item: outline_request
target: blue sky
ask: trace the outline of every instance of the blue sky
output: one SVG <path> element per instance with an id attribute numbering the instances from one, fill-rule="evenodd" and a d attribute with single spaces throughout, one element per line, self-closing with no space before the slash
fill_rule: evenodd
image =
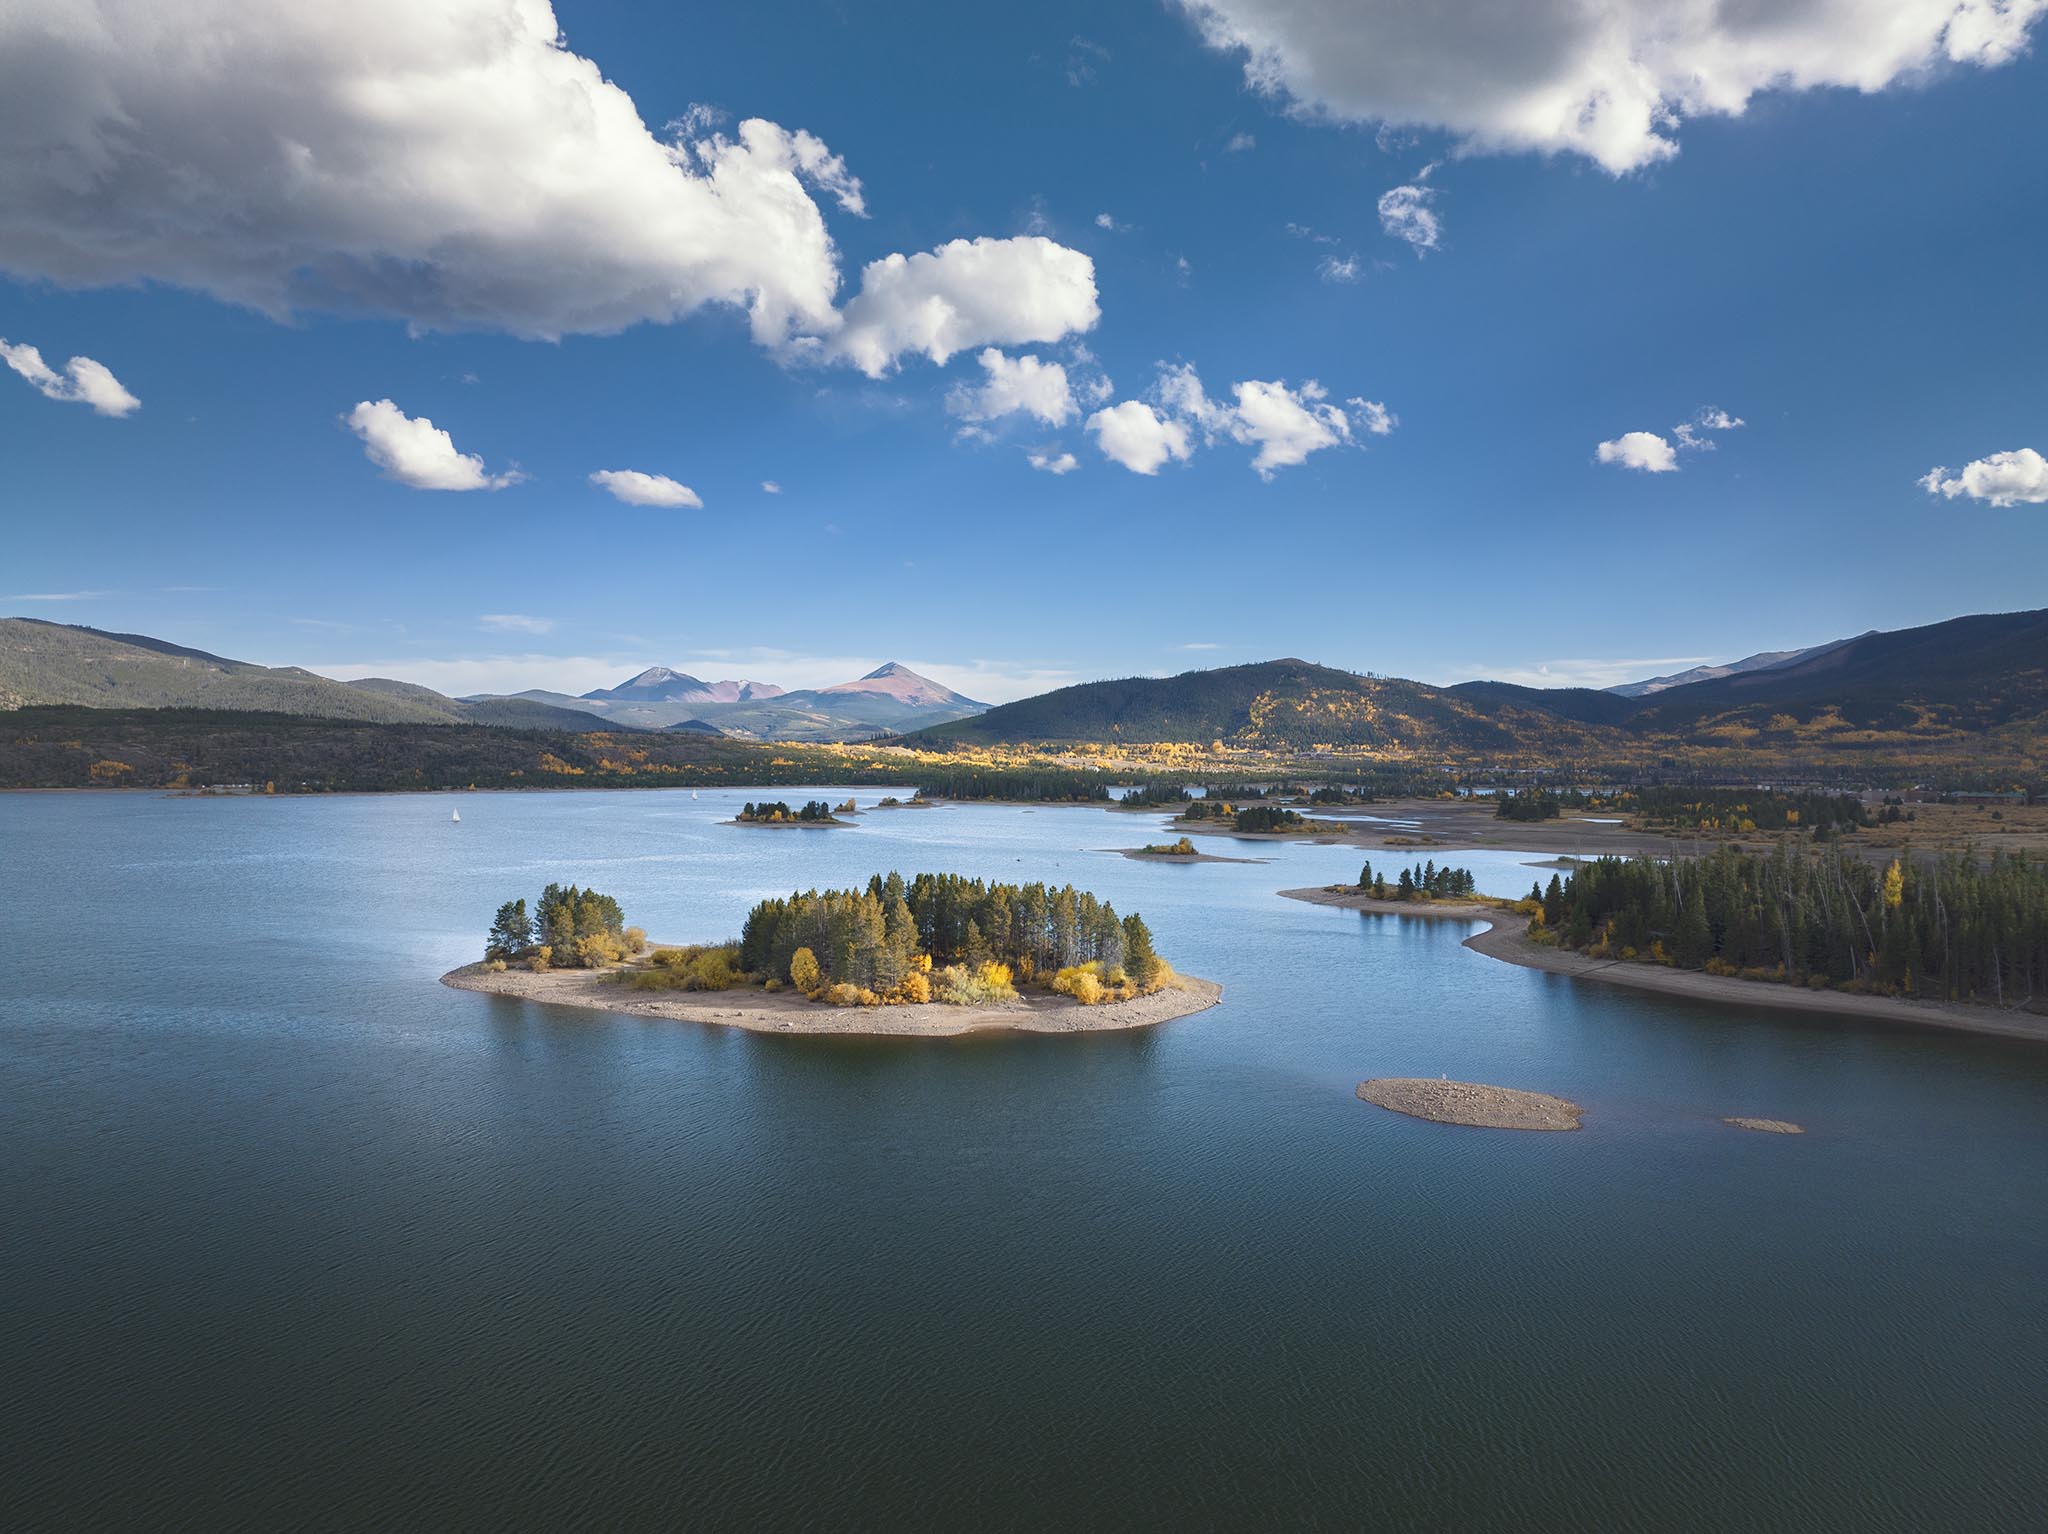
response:
<path id="1" fill-rule="evenodd" d="M 248 28 L 281 72 L 243 62 L 226 83 L 145 66 L 167 40 L 225 34 L 218 0 L 29 2 L 0 25 L 0 611 L 148 633 L 271 664 L 370 670 L 456 691 L 597 686 L 652 662 L 802 686 L 844 679 L 889 657 L 986 699 L 1102 676 L 1295 655 L 1402 676 L 1616 679 L 2048 598 L 2048 68 L 2039 0 L 1814 0 L 1785 8 L 1813 25 L 1674 36 L 1670 16 L 1700 7 L 1630 4 L 1594 39 L 1528 6 L 1527 36 L 1500 40 L 1444 7 L 1441 36 L 1411 6 L 1217 0 L 1211 6 L 763 6 L 678 10 L 563 0 L 554 10 L 570 54 L 631 99 L 627 125 L 587 141 L 564 109 L 545 9 L 532 0 L 414 0 L 302 26 L 292 7 Z M 779 124 L 773 146 L 680 172 L 653 145 L 687 119 L 686 139 L 737 141 L 739 122 Z M 701 505 L 630 504 L 588 477 L 603 469 L 666 476 Z M 33 87 L 115 103 L 134 135 L 37 101 Z M 494 51 L 477 23 L 542 19 L 541 41 Z M 954 259 L 863 277 L 868 262 L 988 241 Z M 752 315 L 717 295 L 756 284 L 801 315 Z M 1680 81 L 1632 117 L 1615 78 Z"/>

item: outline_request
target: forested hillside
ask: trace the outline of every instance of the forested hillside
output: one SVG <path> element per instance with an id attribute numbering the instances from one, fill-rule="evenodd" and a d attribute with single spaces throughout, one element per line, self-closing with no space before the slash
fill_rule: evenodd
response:
<path id="1" fill-rule="evenodd" d="M 695 732 L 567 732 L 460 724 L 377 723 L 280 714 L 174 709 L 120 711 L 32 707 L 0 716 L 0 788 L 273 786 L 276 792 L 465 788 L 768 785 L 828 782 L 915 783 L 905 765 L 824 748 L 756 745 Z"/>
<path id="2" fill-rule="evenodd" d="M 1296 752 L 1322 746 L 1470 761 L 1645 765 L 1672 758 L 1692 767 L 1973 762 L 2026 776 L 2039 774 L 2048 727 L 2048 611 L 1962 618 L 1914 630 L 1867 634 L 1776 669 L 1728 675 L 1634 698 L 1583 689 L 1534 689 L 1494 681 L 1445 687 L 1337 670 L 1291 659 L 1157 678 L 1130 678 L 1069 687 L 917 733 L 913 742 L 974 744 L 1186 742 Z"/>
<path id="3" fill-rule="evenodd" d="M 589 715 L 528 700 L 493 699 L 473 704 L 459 702 L 425 687 L 385 678 L 340 682 L 295 667 L 273 668 L 228 658 L 143 635 L 119 634 L 25 618 L 0 619 L 0 709 L 62 705 L 109 709 L 176 708 L 299 715 L 383 723 L 465 723 L 582 731 L 603 725 Z"/>

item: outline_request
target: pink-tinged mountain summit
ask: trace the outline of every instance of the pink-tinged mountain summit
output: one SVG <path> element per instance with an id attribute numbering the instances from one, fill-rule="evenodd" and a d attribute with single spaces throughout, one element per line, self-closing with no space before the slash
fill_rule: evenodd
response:
<path id="1" fill-rule="evenodd" d="M 832 741 L 862 739 L 953 721 L 985 712 L 989 705 L 967 697 L 896 662 L 889 662 L 860 678 L 822 688 L 787 690 L 773 684 L 747 680 L 708 681 L 666 666 L 651 666 L 616 686 L 594 690 L 579 697 L 535 689 L 512 696 L 588 713 L 620 726 L 644 729 L 713 729 L 746 740 Z"/>

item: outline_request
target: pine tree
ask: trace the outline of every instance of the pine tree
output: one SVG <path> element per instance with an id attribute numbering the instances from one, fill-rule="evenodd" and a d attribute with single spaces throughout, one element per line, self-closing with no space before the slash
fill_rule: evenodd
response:
<path id="1" fill-rule="evenodd" d="M 1154 948 L 1149 929 L 1140 916 L 1134 913 L 1122 920 L 1125 968 L 1132 981 L 1142 990 L 1149 989 L 1158 982 L 1162 964 Z"/>
<path id="2" fill-rule="evenodd" d="M 531 945 L 531 926 L 525 902 L 522 898 L 502 904 L 496 914 L 487 939 L 486 958 L 514 958 L 524 953 Z"/>

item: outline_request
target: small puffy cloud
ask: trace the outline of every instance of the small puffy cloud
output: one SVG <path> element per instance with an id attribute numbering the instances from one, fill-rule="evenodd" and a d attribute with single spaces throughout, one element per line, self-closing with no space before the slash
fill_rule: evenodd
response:
<path id="1" fill-rule="evenodd" d="M 843 326 L 823 343 L 826 356 L 851 363 L 872 378 L 884 377 L 905 355 L 920 354 L 941 366 L 957 353 L 974 347 L 1054 343 L 1092 328 L 1100 317 L 1092 260 L 1087 256 L 1036 234 L 1004 239 L 958 239 L 927 253 L 888 256 L 865 267 L 859 293 L 845 306 Z"/>
<path id="2" fill-rule="evenodd" d="M 1107 212 L 1097 213 L 1093 221 L 1097 227 L 1106 231 L 1116 233 L 1128 232 L 1133 227 L 1129 224 L 1120 222 Z"/>
<path id="3" fill-rule="evenodd" d="M 1262 479 L 1270 480 L 1277 469 L 1301 464 L 1313 452 L 1351 441 L 1350 425 L 1344 410 L 1326 401 L 1326 391 L 1312 379 L 1293 391 L 1278 380 L 1241 382 L 1234 386 L 1237 402 L 1231 433 L 1237 441 L 1258 446 L 1252 466 Z"/>
<path id="4" fill-rule="evenodd" d="M 1052 450 L 1035 450 L 1027 453 L 1027 460 L 1033 469 L 1059 476 L 1064 475 L 1078 468 L 1078 461 L 1071 452 Z"/>
<path id="5" fill-rule="evenodd" d="M 1642 431 L 1632 431 L 1612 440 L 1599 442 L 1596 449 L 1596 460 L 1602 464 L 1614 464 L 1630 469 L 1651 473 L 1671 472 L 1677 469 L 1676 453 L 1671 443 L 1659 434 Z"/>
<path id="6" fill-rule="evenodd" d="M 702 509 L 703 502 L 694 490 L 667 476 L 632 470 L 599 470 L 588 475 L 589 481 L 625 504 L 653 507 Z"/>
<path id="7" fill-rule="evenodd" d="M 1102 455 L 1141 475 L 1154 475 L 1167 460 L 1186 460 L 1192 451 L 1187 427 L 1179 421 L 1162 418 L 1145 402 L 1130 400 L 1098 411 L 1086 422 L 1086 429 L 1094 435 Z"/>
<path id="8" fill-rule="evenodd" d="M 479 627 L 487 631 L 544 635 L 552 632 L 557 625 L 554 619 L 521 614 L 484 614 L 478 618 Z"/>
<path id="9" fill-rule="evenodd" d="M 1376 204 L 1381 227 L 1384 233 L 1409 244 L 1419 258 L 1429 252 L 1440 248 L 1441 220 L 1430 204 L 1436 195 L 1435 189 L 1419 183 L 1395 186 L 1382 194 Z"/>
<path id="10" fill-rule="evenodd" d="M 1190 423 L 1201 431 L 1205 442 L 1212 442 L 1230 430 L 1232 419 L 1230 409 L 1210 400 L 1192 363 L 1161 367 L 1156 392 L 1167 412 Z"/>
<path id="11" fill-rule="evenodd" d="M 73 356 L 60 372 L 48 366 L 35 346 L 24 343 L 12 344 L 0 337 L 0 360 L 45 396 L 53 400 L 88 404 L 98 414 L 121 418 L 140 408 L 140 401 L 126 389 L 104 365 L 88 357 Z"/>
<path id="12" fill-rule="evenodd" d="M 1746 424 L 1743 419 L 1717 407 L 1703 407 L 1691 418 L 1676 425 L 1672 431 L 1681 450 L 1712 450 L 1717 445 L 1706 433 L 1712 431 L 1727 431 L 1741 428 Z"/>
<path id="13" fill-rule="evenodd" d="M 763 492 L 770 495 L 780 495 L 784 487 L 776 480 L 764 480 L 760 482 L 760 487 Z"/>
<path id="14" fill-rule="evenodd" d="M 1362 274 L 1361 264 L 1356 254 L 1340 258 L 1334 255 L 1325 257 L 1317 266 L 1317 274 L 1322 281 L 1333 284 L 1352 284 L 1357 282 Z"/>
<path id="15" fill-rule="evenodd" d="M 1303 119 L 1438 129 L 1456 136 L 1465 152 L 1533 151 L 1585 155 L 1617 176 L 1676 154 L 1683 121 L 1704 116 L 1739 116 L 1760 91 L 1840 88 L 1876 92 L 1944 67 L 1992 67 L 2021 56 L 2048 0 L 1805 0 L 1798 4 L 1737 4 L 1682 0 L 1442 0 L 1427 6 L 1335 0 L 1178 0 L 1208 46 L 1240 56 L 1249 88 L 1287 103 Z"/>
<path id="16" fill-rule="evenodd" d="M 1383 403 L 1352 396 L 1345 402 L 1359 412 L 1359 426 L 1371 436 L 1389 436 L 1399 423 L 1398 417 L 1392 414 Z"/>
<path id="17" fill-rule="evenodd" d="M 1237 132 L 1224 144 L 1224 153 L 1233 154 L 1249 152 L 1256 147 L 1256 138 L 1251 132 Z"/>
<path id="18" fill-rule="evenodd" d="M 2031 447 L 1997 453 L 1966 464 L 1960 472 L 1952 475 L 1946 467 L 1935 467 L 1918 482 L 1925 490 L 1951 500 L 1961 496 L 1990 503 L 1994 507 L 2048 503 L 2048 459 Z"/>
<path id="19" fill-rule="evenodd" d="M 991 421 L 1012 414 L 1027 414 L 1050 426 L 1064 426 L 1074 415 L 1077 409 L 1064 366 L 1029 354 L 1012 359 L 995 347 L 983 349 L 978 359 L 987 379 L 980 387 L 958 384 L 948 398 L 951 412 L 971 422 Z"/>
<path id="20" fill-rule="evenodd" d="M 498 490 L 520 482 L 526 477 L 515 469 L 494 475 L 486 473 L 481 456 L 458 453 L 448 432 L 435 427 L 429 418 L 410 418 L 388 398 L 358 403 L 344 420 L 364 444 L 366 456 L 390 478 L 414 488 L 451 491 Z"/>
<path id="21" fill-rule="evenodd" d="M 1226 439 L 1257 448 L 1251 465 L 1262 479 L 1270 479 L 1278 469 L 1298 465 L 1314 452 L 1355 442 L 1357 430 L 1382 437 L 1393 430 L 1398 421 L 1382 404 L 1355 398 L 1345 401 L 1358 415 L 1328 401 L 1326 390 L 1314 379 L 1291 389 L 1283 380 L 1238 382 L 1232 386 L 1234 405 L 1211 399 L 1192 364 L 1162 365 L 1153 393 L 1157 408 L 1144 401 L 1128 401 L 1089 419 L 1091 432 L 1107 417 L 1120 416 L 1120 452 L 1098 435 L 1105 455 L 1141 473 L 1154 473 L 1168 458 L 1187 459 L 1197 439 L 1206 446 Z"/>

